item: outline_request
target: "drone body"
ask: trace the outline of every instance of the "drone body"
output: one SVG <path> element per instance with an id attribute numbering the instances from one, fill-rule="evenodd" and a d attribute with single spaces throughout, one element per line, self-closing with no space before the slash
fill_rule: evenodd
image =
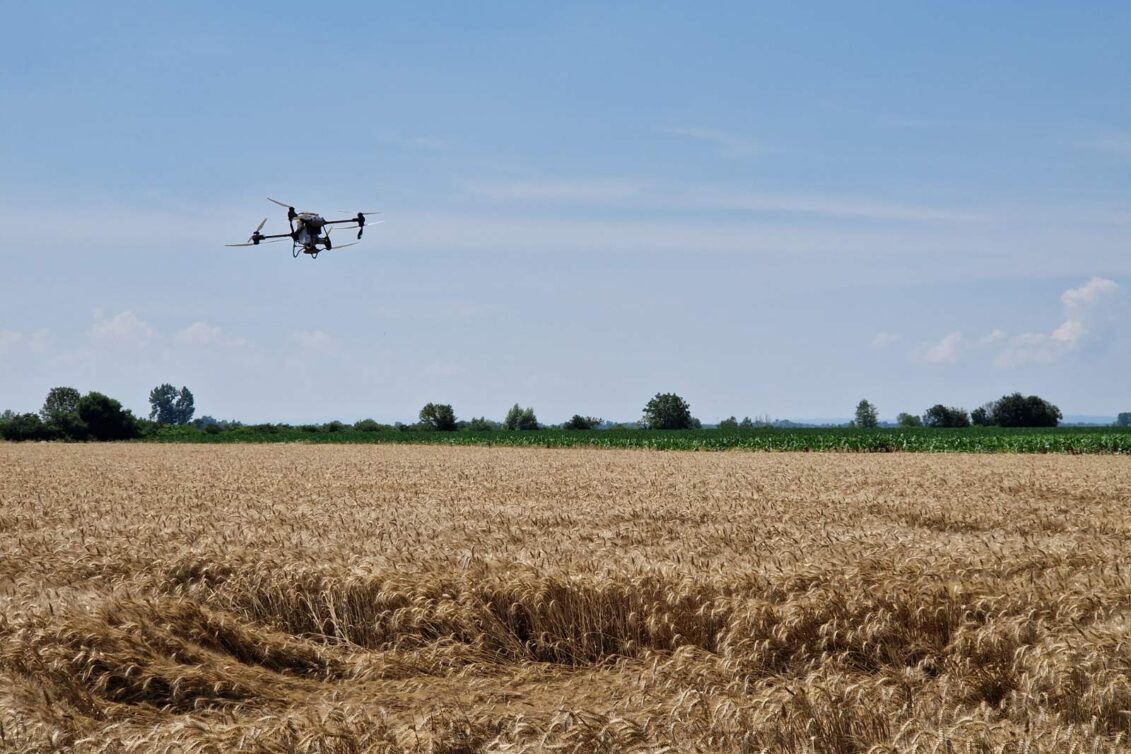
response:
<path id="1" fill-rule="evenodd" d="M 251 235 L 246 243 L 226 245 L 232 247 L 253 246 L 265 242 L 279 241 L 289 238 L 292 242 L 292 255 L 296 258 L 301 254 L 309 255 L 314 260 L 320 252 L 348 247 L 357 244 L 354 242 L 335 246 L 330 239 L 331 226 L 342 224 L 352 224 L 351 228 L 358 228 L 357 239 L 361 240 L 366 223 L 366 215 L 375 213 L 358 212 L 355 217 L 341 220 L 327 220 L 317 213 L 311 212 L 297 212 L 293 206 L 268 198 L 272 202 L 288 209 L 288 221 L 291 229 L 290 233 L 270 234 L 262 234 L 261 231 L 266 222 L 266 217 Z"/>

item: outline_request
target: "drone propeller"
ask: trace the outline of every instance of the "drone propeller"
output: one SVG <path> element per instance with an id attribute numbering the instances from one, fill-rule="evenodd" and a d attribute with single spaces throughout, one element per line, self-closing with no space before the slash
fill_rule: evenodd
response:
<path id="1" fill-rule="evenodd" d="M 279 201 L 269 197 L 267 197 L 268 201 L 280 206 L 288 209 L 288 220 L 292 222 L 296 216 L 297 218 L 297 213 L 294 207 L 285 203 Z"/>
<path id="2" fill-rule="evenodd" d="M 253 234 L 249 238 L 249 242 L 258 243 L 257 237 L 258 237 L 267 220 L 266 216 L 253 232 Z"/>
<path id="3" fill-rule="evenodd" d="M 270 243 L 276 243 L 285 240 L 290 240 L 289 238 L 287 239 L 274 239 L 263 241 L 257 243 L 253 242 L 234 244 L 226 244 L 225 247 L 242 247 L 255 246 L 261 243 L 265 244 Z"/>
<path id="4" fill-rule="evenodd" d="M 351 246 L 358 245 L 357 241 L 339 245 L 333 246 L 331 250 L 336 251 Z"/>

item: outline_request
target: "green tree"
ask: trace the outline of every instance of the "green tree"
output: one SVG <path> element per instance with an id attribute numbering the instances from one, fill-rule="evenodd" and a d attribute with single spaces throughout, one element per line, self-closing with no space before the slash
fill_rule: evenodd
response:
<path id="1" fill-rule="evenodd" d="M 908 428 L 921 427 L 923 423 L 920 417 L 904 412 L 897 415 L 897 421 L 900 427 Z"/>
<path id="2" fill-rule="evenodd" d="M 1017 392 L 1003 397 L 993 404 L 992 420 L 995 425 L 1003 427 L 1056 427 L 1062 417 L 1061 411 L 1054 405 L 1035 395 L 1026 397 Z"/>
<path id="3" fill-rule="evenodd" d="M 970 417 L 964 409 L 944 406 L 940 403 L 928 408 L 923 417 L 923 422 L 927 427 L 938 428 L 960 428 L 970 426 Z"/>
<path id="4" fill-rule="evenodd" d="M 1125 427 L 1131 427 L 1131 412 L 1123 412 L 1118 415 L 1114 426 Z"/>
<path id="5" fill-rule="evenodd" d="M 182 386 L 174 402 L 174 407 L 176 422 L 177 425 L 186 425 L 191 422 L 195 411 L 194 402 L 194 397 L 187 387 Z"/>
<path id="6" fill-rule="evenodd" d="M 861 400 L 856 407 L 855 416 L 855 426 L 861 428 L 869 429 L 874 428 L 878 425 L 878 411 L 876 407 L 867 400 Z"/>
<path id="7" fill-rule="evenodd" d="M 522 408 L 516 403 L 508 412 L 504 420 L 503 425 L 507 430 L 537 430 L 539 426 L 534 411 L 532 407 Z"/>
<path id="8" fill-rule="evenodd" d="M 437 431 L 455 431 L 457 427 L 456 419 L 452 405 L 446 404 L 427 403 L 419 412 L 419 421 L 422 428 Z"/>
<path id="9" fill-rule="evenodd" d="M 736 417 L 732 416 L 731 417 L 721 420 L 718 425 L 718 429 L 726 431 L 733 431 L 739 429 L 739 422 Z"/>
<path id="10" fill-rule="evenodd" d="M 499 423 L 489 420 L 484 417 L 476 417 L 467 422 L 466 429 L 472 432 L 478 432 L 493 431 L 500 428 Z"/>
<path id="11" fill-rule="evenodd" d="M 70 387 L 55 387 L 50 390 L 40 411 L 40 416 L 45 425 L 64 438 L 72 440 L 83 440 L 87 438 L 88 434 L 86 426 L 79 416 L 77 409 L 81 395 L 78 390 Z"/>
<path id="12" fill-rule="evenodd" d="M 190 422 L 194 413 L 194 397 L 187 387 L 183 387 L 178 391 L 172 384 L 166 383 L 156 387 L 150 392 L 149 401 L 151 408 L 149 419 L 159 424 L 174 425 L 182 425 Z"/>
<path id="13" fill-rule="evenodd" d="M 137 420 L 129 410 L 123 408 L 120 402 L 100 393 L 92 391 L 80 399 L 77 410 L 80 417 L 87 427 L 92 438 L 96 440 L 117 440 L 132 439 L 141 435 Z"/>
<path id="14" fill-rule="evenodd" d="M 990 402 L 973 410 L 970 416 L 972 424 L 976 426 L 991 426 L 993 423 L 994 403 Z"/>
<path id="15" fill-rule="evenodd" d="M 374 432 L 381 431 L 382 427 L 379 423 L 372 419 L 364 419 L 355 423 L 353 426 L 354 430 L 365 432 Z"/>
<path id="16" fill-rule="evenodd" d="M 55 387 L 50 390 L 40 411 L 40 418 L 47 423 L 59 423 L 69 415 L 77 415 L 78 404 L 82 393 L 71 387 Z"/>
<path id="17" fill-rule="evenodd" d="M 661 430 L 673 430 L 690 429 L 693 425 L 689 404 L 681 397 L 673 393 L 658 393 L 645 405 L 642 423 L 646 428 Z"/>
<path id="18" fill-rule="evenodd" d="M 592 430 L 602 423 L 602 419 L 596 417 L 584 416 L 576 414 L 563 424 L 563 429 L 570 430 Z"/>

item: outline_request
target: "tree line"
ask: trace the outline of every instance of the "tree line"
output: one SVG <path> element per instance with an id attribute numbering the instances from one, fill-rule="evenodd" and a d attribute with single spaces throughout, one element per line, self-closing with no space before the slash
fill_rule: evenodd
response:
<path id="1" fill-rule="evenodd" d="M 899 427 L 960 428 L 973 426 L 1017 428 L 1030 427 L 1057 427 L 1063 416 L 1059 407 L 1036 395 L 1024 396 L 1020 393 L 1013 393 L 994 401 L 988 402 L 970 412 L 963 408 L 936 404 L 925 410 L 922 415 L 914 415 L 904 412 L 896 416 Z M 854 425 L 863 428 L 872 428 L 878 426 L 878 411 L 868 400 L 862 400 L 857 407 Z M 1131 426 L 1131 420 L 1126 424 L 1121 424 L 1124 413 L 1115 423 L 1120 426 Z"/>
<path id="2" fill-rule="evenodd" d="M 195 402 L 190 389 L 166 383 L 153 388 L 149 393 L 150 414 L 140 419 L 116 400 L 94 390 L 84 395 L 72 387 L 51 388 L 39 413 L 0 412 L 0 438 L 8 440 L 33 440 L 101 441 L 135 439 L 160 432 L 164 427 L 185 427 L 213 434 L 246 426 L 239 422 L 217 420 L 207 415 L 194 420 Z M 384 424 L 366 418 L 351 425 L 338 421 L 317 425 L 260 424 L 248 426 L 248 430 L 269 433 L 292 428 L 311 432 L 362 431 L 427 431 L 444 432 L 533 431 L 550 428 L 572 431 L 592 430 L 606 425 L 653 430 L 686 430 L 702 428 L 702 422 L 692 415 L 690 404 L 676 393 L 658 393 L 646 403 L 640 421 L 627 425 L 610 425 L 598 417 L 576 414 L 560 425 L 540 424 L 533 408 L 514 404 L 499 422 L 483 416 L 459 420 L 451 404 L 431 402 L 422 407 L 414 424 Z M 968 412 L 964 408 L 935 404 L 919 415 L 900 413 L 896 419 L 899 427 L 958 428 L 974 426 L 1023 427 L 1057 427 L 1062 417 L 1059 407 L 1037 396 L 1011 393 Z M 867 429 L 879 427 L 879 409 L 867 399 L 859 401 L 851 427 Z M 766 417 L 755 420 L 731 416 L 719 422 L 718 430 L 735 431 L 776 426 Z M 1116 426 L 1131 427 L 1131 411 L 1118 414 Z"/>
<path id="3" fill-rule="evenodd" d="M 118 401 L 99 392 L 92 391 L 84 395 L 72 387 L 56 387 L 49 390 L 40 412 L 19 414 L 7 410 L 0 414 L 0 438 L 19 441 L 59 440 L 78 441 L 107 441 L 136 439 L 163 425 L 184 425 L 191 421 L 195 411 L 193 395 L 186 386 L 177 391 L 170 383 L 154 387 L 149 396 L 151 411 L 148 420 L 138 418 Z"/>

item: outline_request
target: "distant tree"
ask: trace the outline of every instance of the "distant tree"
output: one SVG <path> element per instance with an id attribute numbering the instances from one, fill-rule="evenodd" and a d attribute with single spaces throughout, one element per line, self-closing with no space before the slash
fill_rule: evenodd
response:
<path id="1" fill-rule="evenodd" d="M 744 429 L 753 429 L 755 426 L 755 422 L 751 418 L 747 416 L 739 423 L 739 428 Z"/>
<path id="2" fill-rule="evenodd" d="M 69 440 L 85 440 L 88 435 L 87 428 L 79 416 L 77 410 L 78 405 L 81 395 L 78 390 L 70 387 L 55 387 L 50 390 L 40 411 L 40 416 L 44 424 L 51 429 L 53 434 Z"/>
<path id="3" fill-rule="evenodd" d="M 342 422 L 338 420 L 334 420 L 323 425 L 324 432 L 340 432 L 346 430 L 346 425 Z"/>
<path id="4" fill-rule="evenodd" d="M 876 407 L 867 400 L 861 400 L 856 407 L 854 426 L 867 429 L 874 428 L 878 425 L 878 411 Z"/>
<path id="5" fill-rule="evenodd" d="M 179 425 L 186 425 L 191 421 L 195 411 L 194 402 L 194 397 L 187 387 L 182 386 L 176 397 L 174 404 L 175 417 L 176 419 L 175 423 Z"/>
<path id="6" fill-rule="evenodd" d="M 1115 425 L 1115 426 L 1122 427 L 1131 427 L 1131 412 L 1125 412 L 1118 414 Z"/>
<path id="7" fill-rule="evenodd" d="M 151 408 L 149 419 L 159 424 L 172 425 L 182 425 L 190 422 L 194 413 L 194 397 L 187 387 L 182 387 L 179 391 L 167 382 L 152 389 L 149 396 L 149 401 Z"/>
<path id="8" fill-rule="evenodd" d="M 428 403 L 420 410 L 419 421 L 422 428 L 435 431 L 455 431 L 457 427 L 455 414 L 451 405 L 445 404 Z"/>
<path id="9" fill-rule="evenodd" d="M 928 427 L 937 428 L 958 428 L 970 426 L 970 417 L 964 409 L 945 406 L 937 403 L 925 412 L 923 418 L 923 424 Z"/>
<path id="10" fill-rule="evenodd" d="M 897 421 L 900 427 L 908 428 L 921 427 L 923 423 L 920 417 L 904 412 L 897 415 Z"/>
<path id="11" fill-rule="evenodd" d="M 117 440 L 132 439 L 141 435 L 137 421 L 131 412 L 123 407 L 119 402 L 103 394 L 92 391 L 80 399 L 77 410 L 80 417 L 87 427 L 92 438 L 96 440 Z"/>
<path id="12" fill-rule="evenodd" d="M 508 412 L 504 420 L 503 425 L 507 430 L 537 430 L 539 426 L 534 411 L 532 407 L 522 408 L 516 403 Z"/>
<path id="13" fill-rule="evenodd" d="M 731 417 L 721 420 L 718 425 L 718 429 L 726 431 L 733 431 L 739 429 L 739 423 L 736 417 L 732 416 Z"/>
<path id="14" fill-rule="evenodd" d="M 1062 417 L 1061 411 L 1054 405 L 1035 395 L 1024 397 L 1019 392 L 1003 397 L 994 403 L 992 418 L 993 424 L 1003 427 L 1056 427 Z"/>
<path id="15" fill-rule="evenodd" d="M 489 420 L 484 417 L 477 417 L 468 421 L 465 427 L 466 431 L 476 432 L 493 431 L 499 429 L 501 425 L 497 422 Z"/>
<path id="16" fill-rule="evenodd" d="M 596 417 L 586 416 L 576 414 L 563 424 L 563 429 L 570 430 L 592 430 L 602 423 L 602 419 Z"/>
<path id="17" fill-rule="evenodd" d="M 993 423 L 994 403 L 990 402 L 973 410 L 970 416 L 972 424 L 976 426 L 991 426 Z"/>
<path id="18" fill-rule="evenodd" d="M 673 393 L 657 394 L 645 406 L 642 424 L 649 429 L 664 430 L 692 429 L 693 423 L 689 405 L 683 398 Z"/>
<path id="19" fill-rule="evenodd" d="M 40 417 L 46 423 L 58 423 L 68 415 L 77 415 L 78 404 L 82 393 L 71 387 L 55 387 L 50 390 L 40 411 Z"/>
<path id="20" fill-rule="evenodd" d="M 353 426 L 354 430 L 365 432 L 374 432 L 381 431 L 382 427 L 379 423 L 372 419 L 364 419 L 355 423 Z"/>

